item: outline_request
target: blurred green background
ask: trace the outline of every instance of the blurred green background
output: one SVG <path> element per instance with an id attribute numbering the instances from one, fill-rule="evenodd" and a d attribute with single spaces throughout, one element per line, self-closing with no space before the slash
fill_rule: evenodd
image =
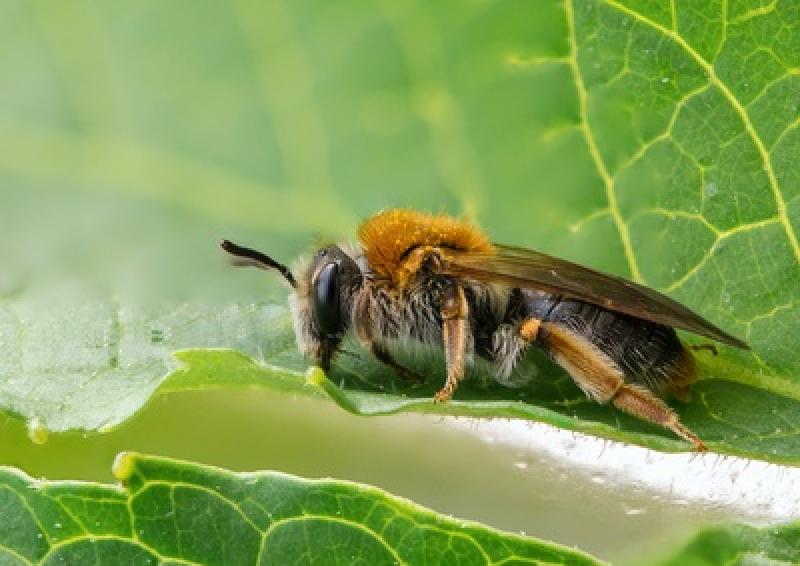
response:
<path id="1" fill-rule="evenodd" d="M 260 338 L 246 309 L 285 300 L 285 291 L 273 277 L 228 269 L 216 245 L 222 236 L 257 247 L 284 261 L 309 250 L 318 239 L 353 237 L 360 220 L 382 208 L 404 206 L 465 216 L 483 225 L 495 240 L 530 246 L 667 288 L 682 279 L 715 241 L 691 215 L 706 211 L 722 229 L 765 219 L 764 232 L 743 234 L 744 244 L 781 240 L 767 263 L 750 254 L 727 258 L 731 265 L 756 265 L 764 278 L 727 291 L 728 263 L 714 264 L 700 284 L 676 292 L 736 333 L 746 324 L 731 313 L 748 307 L 755 288 L 767 299 L 767 310 L 795 297 L 791 252 L 775 215 L 772 197 L 748 148 L 728 178 L 720 173 L 731 156 L 721 146 L 675 149 L 668 139 L 633 177 L 615 177 L 610 195 L 588 146 L 581 120 L 589 108 L 598 110 L 600 158 L 613 175 L 666 125 L 673 110 L 704 83 L 705 73 L 661 38 L 633 25 L 616 9 L 596 19 L 591 2 L 483 2 L 236 1 L 228 3 L 168 2 L 2 2 L 0 17 L 0 344 L 9 353 L 0 362 L 4 405 L 29 416 L 47 404 L 49 428 L 68 427 L 60 408 L 87 406 L 82 391 L 101 389 L 108 405 L 136 412 L 172 365 L 170 352 L 181 347 L 231 346 L 257 356 Z M 46 477 L 110 479 L 111 458 L 118 450 L 135 449 L 242 469 L 263 468 L 368 481 L 442 511 L 578 546 L 606 558 L 623 557 L 629 539 L 652 545 L 724 512 L 655 501 L 645 493 L 623 494 L 546 460 L 520 470 L 512 467 L 521 455 L 495 448 L 418 415 L 359 420 L 322 401 L 286 401 L 266 393 L 210 392 L 162 397 L 129 423 L 107 435 L 58 434 L 42 447 L 29 444 L 22 420 L 10 415 L 0 429 L 0 461 Z M 576 87 L 572 37 L 586 51 L 580 65 L 599 94 L 587 102 Z M 47 383 L 79 380 L 74 399 L 48 398 Z M 118 392 L 114 384 L 127 374 L 148 383 L 139 393 Z M 700 177 L 679 154 L 686 152 L 711 155 Z M 609 520 L 589 524 L 579 519 L 588 502 Z M 686 218 L 641 214 L 645 207 L 681 209 Z M 784 369 L 798 363 L 765 352 L 763 362 Z M 662 5 L 653 1 L 640 9 L 658 22 Z M 637 266 L 626 260 L 625 237 L 639 253 Z M 688 115 L 717 107 L 711 98 Z M 741 178 L 752 182 L 741 205 Z M 624 80 L 603 88 L 619 72 Z"/>
<path id="2" fill-rule="evenodd" d="M 606 267 L 626 271 L 619 246 L 592 246 L 598 231 L 614 236 L 610 218 L 600 218 L 574 235 L 566 227 L 607 205 L 598 176 L 591 170 L 578 122 L 578 108 L 569 68 L 562 64 L 526 65 L 528 57 L 563 57 L 567 51 L 565 22 L 559 3 L 542 3 L 520 15 L 514 3 L 398 7 L 391 3 L 235 2 L 230 4 L 77 2 L 66 5 L 7 1 L 3 6 L 0 111 L 4 241 L 17 244 L 3 247 L 4 276 L 0 290 L 5 295 L 33 279 L 64 279 L 65 272 L 152 300 L 171 294 L 224 300 L 263 297 L 263 287 L 222 270 L 215 244 L 221 235 L 250 242 L 286 259 L 307 248 L 314 237 L 351 236 L 360 219 L 382 208 L 401 205 L 465 215 L 484 224 L 496 239 L 574 253 Z"/>

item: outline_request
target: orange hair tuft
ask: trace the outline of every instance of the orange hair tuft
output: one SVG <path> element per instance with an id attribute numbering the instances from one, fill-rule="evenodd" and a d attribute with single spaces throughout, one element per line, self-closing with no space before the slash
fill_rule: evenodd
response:
<path id="1" fill-rule="evenodd" d="M 491 253 L 495 250 L 486 235 L 480 230 L 467 222 L 445 215 L 433 215 L 406 209 L 390 209 L 378 213 L 365 221 L 359 228 L 358 236 L 363 246 L 366 258 L 374 272 L 382 277 L 393 279 L 393 274 L 401 265 L 405 256 L 410 249 L 424 246 L 441 247 L 453 250 L 481 253 Z"/>

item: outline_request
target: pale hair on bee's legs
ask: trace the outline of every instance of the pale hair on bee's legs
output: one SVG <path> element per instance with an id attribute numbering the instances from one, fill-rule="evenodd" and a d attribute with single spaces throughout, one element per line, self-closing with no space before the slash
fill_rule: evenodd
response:
<path id="1" fill-rule="evenodd" d="M 495 378 L 502 386 L 517 388 L 526 386 L 531 380 L 530 376 L 515 375 L 515 369 L 517 365 L 524 356 L 532 344 L 536 341 L 541 320 L 531 317 L 513 324 L 507 323 L 501 324 L 493 334 L 492 354 L 495 364 Z"/>
<path id="2" fill-rule="evenodd" d="M 537 337 L 539 320 L 532 318 L 515 323 L 504 323 L 498 326 L 492 337 L 492 350 L 491 355 L 495 365 L 495 378 L 497 382 L 506 387 L 517 388 L 525 386 L 530 382 L 532 376 L 515 374 L 515 369 Z"/>

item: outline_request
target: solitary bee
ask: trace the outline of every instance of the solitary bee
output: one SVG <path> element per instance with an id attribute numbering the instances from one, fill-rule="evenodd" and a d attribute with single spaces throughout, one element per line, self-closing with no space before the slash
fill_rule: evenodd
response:
<path id="1" fill-rule="evenodd" d="M 466 222 L 442 215 L 436 216 L 403 209 L 392 209 L 375 214 L 360 226 L 357 246 L 326 245 L 298 267 L 299 279 L 288 268 L 261 253 L 224 240 L 220 246 L 234 257 L 234 264 L 278 270 L 291 286 L 290 302 L 298 348 L 327 371 L 346 333 L 352 331 L 366 350 L 404 379 L 423 380 L 416 372 L 395 362 L 387 346 L 390 341 L 406 339 L 443 346 L 447 370 L 445 385 L 434 395 L 437 403 L 451 400 L 473 353 L 494 363 L 498 379 L 504 382 L 530 346 L 539 347 L 568 372 L 585 394 L 599 403 L 608 403 L 638 418 L 666 427 L 701 451 L 706 446 L 661 399 L 668 394 L 686 400 L 689 386 L 697 378 L 693 356 L 676 335 L 676 327 L 746 350 L 749 345 L 718 328 L 675 301 L 647 287 L 531 250 L 491 243 L 483 232 Z"/>

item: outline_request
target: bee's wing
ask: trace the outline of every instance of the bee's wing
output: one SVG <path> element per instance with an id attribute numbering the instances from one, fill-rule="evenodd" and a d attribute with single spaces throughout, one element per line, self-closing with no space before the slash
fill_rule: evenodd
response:
<path id="1" fill-rule="evenodd" d="M 492 254 L 454 253 L 445 257 L 444 274 L 506 284 L 521 288 L 535 289 L 597 305 L 606 309 L 664 325 L 685 330 L 743 349 L 750 349 L 745 342 L 725 332 L 679 303 L 654 290 L 632 282 L 535 251 L 523 248 L 495 245 L 496 252 Z"/>

